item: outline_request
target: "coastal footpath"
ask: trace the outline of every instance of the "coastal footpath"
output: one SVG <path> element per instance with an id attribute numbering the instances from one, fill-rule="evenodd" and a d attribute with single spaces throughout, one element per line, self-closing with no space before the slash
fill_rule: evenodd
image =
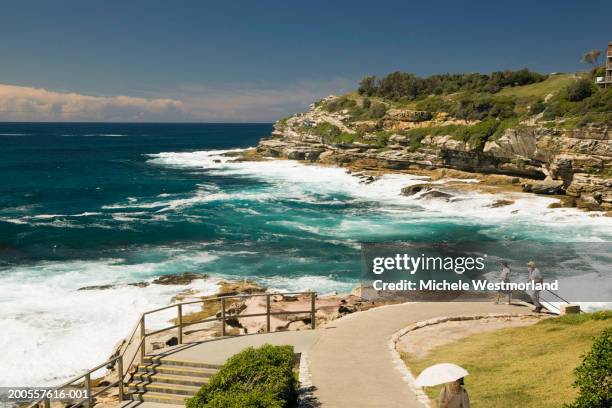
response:
<path id="1" fill-rule="evenodd" d="M 592 211 L 604 211 L 609 216 L 612 211 L 612 128 L 607 117 L 602 120 L 583 120 L 576 125 L 576 117 L 547 118 L 546 111 L 536 113 L 535 104 L 552 105 L 556 94 L 566 92 L 560 85 L 585 80 L 567 75 L 561 79 L 553 77 L 538 83 L 509 88 L 515 94 L 542 93 L 541 88 L 548 82 L 552 84 L 543 95 L 544 100 L 501 96 L 503 92 L 481 94 L 494 100 L 513 101 L 509 118 L 453 113 L 453 103 L 464 104 L 463 96 L 429 96 L 420 102 L 400 102 L 356 92 L 342 96 L 330 96 L 311 105 L 308 110 L 275 122 L 271 137 L 263 139 L 256 148 L 258 156 L 298 160 L 319 164 L 345 167 L 368 182 L 374 181 L 377 175 L 386 172 L 406 172 L 431 176 L 432 180 L 444 178 L 477 178 L 483 183 L 518 191 L 559 196 L 559 206 L 574 207 Z M 435 187 L 426 183 L 402 190 L 407 195 L 429 192 Z M 436 99 L 447 104 L 440 107 L 427 100 Z M 496 106 L 494 101 L 486 114 L 491 115 Z M 521 110 L 525 111 L 519 116 L 513 112 Z M 437 195 L 443 198 L 445 193 L 437 191 Z M 417 110 L 428 106 L 432 110 Z"/>

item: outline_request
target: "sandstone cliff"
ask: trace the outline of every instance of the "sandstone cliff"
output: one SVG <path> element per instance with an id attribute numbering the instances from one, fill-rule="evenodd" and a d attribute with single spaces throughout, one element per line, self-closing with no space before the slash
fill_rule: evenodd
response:
<path id="1" fill-rule="evenodd" d="M 257 148 L 259 153 L 266 156 L 361 168 L 365 170 L 392 170 L 397 171 L 445 168 L 477 173 L 506 175 L 523 184 L 523 190 L 534 193 L 567 195 L 569 203 L 588 210 L 612 211 L 612 128 L 605 125 L 592 125 L 577 129 L 567 130 L 553 122 L 524 121 L 506 129 L 497 136 L 478 146 L 446 134 L 425 134 L 418 141 L 401 130 L 421 128 L 426 133 L 429 128 L 439 129 L 457 122 L 443 114 L 390 109 L 379 120 L 353 121 L 346 111 L 328 112 L 319 104 L 313 104 L 307 111 L 276 122 L 271 137 L 261 141 Z M 335 137 L 329 138 L 329 127 L 335 130 Z M 383 133 L 385 142 L 380 142 Z"/>

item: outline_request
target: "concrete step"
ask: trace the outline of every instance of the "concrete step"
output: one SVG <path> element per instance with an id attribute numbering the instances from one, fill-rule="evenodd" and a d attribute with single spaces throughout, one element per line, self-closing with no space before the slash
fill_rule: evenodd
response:
<path id="1" fill-rule="evenodd" d="M 166 357 L 154 356 L 145 356 L 144 361 L 145 364 L 155 364 L 167 366 L 179 366 L 194 367 L 203 368 L 218 369 L 222 366 L 216 364 L 212 364 L 201 362 L 179 360 Z"/>
<path id="2" fill-rule="evenodd" d="M 210 377 L 200 376 L 192 376 L 160 373 L 148 372 L 137 372 L 134 376 L 132 381 L 135 383 L 142 382 L 151 382 L 169 384 L 176 384 L 181 385 L 196 386 L 200 387 L 209 381 Z"/>
<path id="3" fill-rule="evenodd" d="M 183 385 L 154 382 L 149 383 L 143 382 L 132 382 L 128 384 L 128 392 L 141 392 L 147 394 L 151 392 L 155 393 L 172 394 L 187 397 L 193 396 L 201 388 L 198 386 Z"/>
<path id="4" fill-rule="evenodd" d="M 165 364 L 157 365 L 153 364 L 145 365 L 142 364 L 138 366 L 138 373 L 153 373 L 177 375 L 195 377 L 210 377 L 216 373 L 219 369 L 201 367 L 197 367 L 173 365 L 163 365 Z"/>
<path id="5" fill-rule="evenodd" d="M 185 400 L 186 396 L 182 396 L 174 394 L 170 394 L 151 392 L 147 392 L 145 393 L 135 393 L 130 395 L 133 401 L 150 402 L 160 403 L 167 404 L 171 404 L 185 406 Z"/>

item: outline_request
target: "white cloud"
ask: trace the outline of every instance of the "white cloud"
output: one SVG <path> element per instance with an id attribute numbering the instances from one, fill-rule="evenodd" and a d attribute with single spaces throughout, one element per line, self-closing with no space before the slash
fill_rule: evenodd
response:
<path id="1" fill-rule="evenodd" d="M 305 109 L 310 103 L 331 93 L 340 93 L 351 89 L 353 82 L 342 78 L 337 78 L 326 81 L 302 81 L 283 86 L 255 84 L 225 84 L 212 87 L 197 85 L 184 85 L 165 92 L 159 92 L 165 96 L 161 99 L 157 93 L 149 98 L 125 96 L 91 96 L 75 93 L 59 92 L 38 88 L 0 84 L 0 121 L 68 121 L 135 122 L 154 121 L 269 122 Z"/>
<path id="2" fill-rule="evenodd" d="M 295 83 L 281 86 L 274 86 L 248 83 L 242 84 L 229 84 L 207 87 L 196 85 L 186 85 L 179 87 L 176 94 L 184 103 L 191 116 L 204 121 L 231 121 L 246 122 L 255 121 L 270 122 L 294 113 L 302 111 L 311 103 L 332 93 L 344 93 L 354 87 L 354 81 L 342 78 L 335 78 L 325 81 L 299 81 Z"/>
<path id="3" fill-rule="evenodd" d="M 107 97 L 82 95 L 75 93 L 66 93 L 50 91 L 44 89 L 0 84 L 0 120 L 7 121 L 148 121 L 178 120 L 185 118 L 183 102 L 177 100 L 162 98 L 152 99 L 124 96 L 115 96 Z"/>

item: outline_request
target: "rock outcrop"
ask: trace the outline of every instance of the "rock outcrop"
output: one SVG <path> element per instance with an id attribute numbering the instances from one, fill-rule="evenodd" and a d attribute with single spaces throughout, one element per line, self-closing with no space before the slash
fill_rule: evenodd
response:
<path id="1" fill-rule="evenodd" d="M 271 137 L 260 141 L 256 151 L 263 156 L 307 161 L 367 170 L 398 171 L 425 169 L 451 169 L 476 173 L 504 175 L 524 179 L 523 191 L 539 194 L 566 194 L 575 198 L 576 206 L 589 210 L 611 211 L 612 129 L 601 125 L 569 130 L 564 129 L 554 123 L 537 124 L 523 123 L 505 130 L 500 136 L 488 141 L 482 146 L 474 146 L 451 135 L 426 135 L 417 144 L 408 136 L 394 132 L 407 127 L 432 127 L 455 122 L 443 114 L 430 115 L 426 112 L 391 109 L 378 121 L 351 121 L 345 112 L 330 113 L 313 104 L 308 111 L 276 123 Z M 325 142 L 325 136 L 317 134 L 317 125 L 325 122 L 338 127 L 341 132 L 361 135 L 358 141 L 337 143 Z M 391 133 L 384 145 L 377 144 L 377 131 Z"/>

